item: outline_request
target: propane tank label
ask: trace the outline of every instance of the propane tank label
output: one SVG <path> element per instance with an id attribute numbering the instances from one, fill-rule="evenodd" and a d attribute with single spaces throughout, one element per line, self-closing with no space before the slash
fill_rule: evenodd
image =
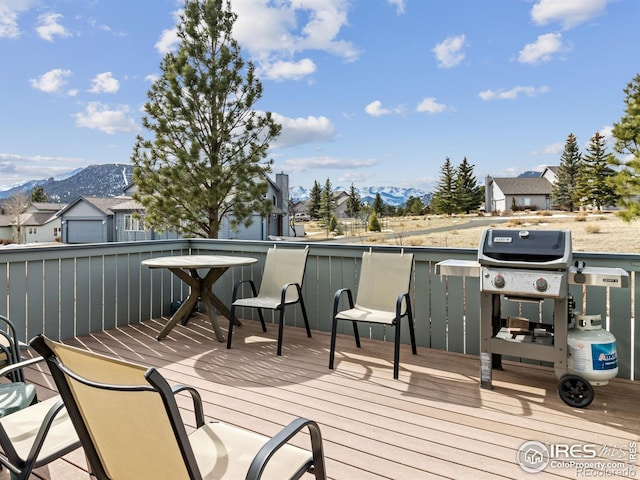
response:
<path id="1" fill-rule="evenodd" d="M 611 343 L 601 344 L 591 344 L 593 370 L 608 370 L 617 368 L 617 358 L 616 341 Z"/>

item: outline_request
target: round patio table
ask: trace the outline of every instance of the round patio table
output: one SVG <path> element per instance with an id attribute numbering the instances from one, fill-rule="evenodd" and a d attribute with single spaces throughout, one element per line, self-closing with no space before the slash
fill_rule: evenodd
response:
<path id="1" fill-rule="evenodd" d="M 190 294 L 173 315 L 167 324 L 156 338 L 162 341 L 178 322 L 185 324 L 199 299 L 203 302 L 216 337 L 220 342 L 224 341 L 224 336 L 218 324 L 215 314 L 215 308 L 228 319 L 230 319 L 230 312 L 228 308 L 212 291 L 212 286 L 230 267 L 246 266 L 257 262 L 256 258 L 237 256 L 205 255 L 183 255 L 177 256 L 156 257 L 142 261 L 142 265 L 152 268 L 166 268 L 190 286 Z M 206 275 L 202 278 L 199 273 L 199 269 L 207 269 Z"/>

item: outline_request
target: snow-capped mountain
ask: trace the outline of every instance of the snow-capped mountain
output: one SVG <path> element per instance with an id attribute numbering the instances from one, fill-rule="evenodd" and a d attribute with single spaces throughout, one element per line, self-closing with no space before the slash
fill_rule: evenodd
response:
<path id="1" fill-rule="evenodd" d="M 371 186 L 367 187 L 355 187 L 356 192 L 359 194 L 362 202 L 372 204 L 378 192 L 381 198 L 386 205 L 390 205 L 397 206 L 404 205 L 411 196 L 422 199 L 427 205 L 431 194 L 420 189 L 411 187 L 407 188 L 388 186 Z M 291 191 L 290 195 L 293 201 L 299 202 L 308 200 L 309 196 L 310 190 L 299 186 L 295 186 L 290 189 Z M 350 187 L 339 186 L 334 188 L 334 192 L 339 192 L 343 191 L 349 193 Z"/>

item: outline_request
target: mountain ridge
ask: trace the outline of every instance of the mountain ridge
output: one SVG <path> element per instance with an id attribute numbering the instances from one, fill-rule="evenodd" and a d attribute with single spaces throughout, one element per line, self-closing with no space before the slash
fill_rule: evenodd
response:
<path id="1" fill-rule="evenodd" d="M 120 195 L 123 191 L 132 181 L 133 166 L 129 164 L 105 164 L 91 165 L 85 168 L 73 170 L 56 178 L 52 177 L 47 179 L 31 180 L 20 185 L 0 192 L 0 200 L 21 192 L 28 194 L 37 186 L 42 187 L 52 203 L 69 203 L 81 195 L 107 197 Z M 378 186 L 354 187 L 363 202 L 372 204 L 378 192 L 386 205 L 400 206 L 406 203 L 410 196 L 419 197 L 427 204 L 431 194 L 419 189 L 411 187 Z M 308 199 L 310 190 L 303 187 L 291 187 L 290 196 L 295 201 L 303 201 Z M 344 191 L 348 193 L 351 187 L 334 187 L 334 192 Z"/>

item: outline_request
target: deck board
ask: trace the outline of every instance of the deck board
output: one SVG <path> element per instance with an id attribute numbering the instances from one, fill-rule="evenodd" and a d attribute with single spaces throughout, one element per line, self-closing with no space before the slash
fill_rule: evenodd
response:
<path id="1" fill-rule="evenodd" d="M 494 371 L 493 390 L 480 390 L 478 357 L 420 348 L 415 356 L 403 344 L 399 380 L 392 380 L 392 344 L 362 338 L 362 348 L 357 350 L 352 336 L 338 336 L 335 371 L 328 370 L 329 334 L 315 331 L 310 340 L 301 328 L 286 327 L 282 358 L 275 355 L 277 330 L 271 325 L 265 335 L 257 322 L 245 321 L 234 333 L 233 349 L 215 339 L 205 317 L 197 315 L 186 326 L 178 325 L 162 343 L 154 339 L 166 320 L 161 319 L 69 340 L 67 343 L 159 368 L 171 383 L 184 383 L 200 389 L 208 419 L 217 419 L 271 436 L 294 417 L 303 416 L 316 420 L 322 428 L 329 476 L 333 479 L 425 479 L 434 478 L 485 479 L 520 478 L 526 475 L 516 463 L 516 451 L 525 441 L 536 440 L 545 443 L 579 444 L 590 443 L 603 447 L 621 447 L 640 441 L 640 383 L 615 378 L 609 386 L 597 387 L 595 400 L 588 409 L 572 409 L 562 402 L 556 392 L 557 380 L 551 368 L 506 362 L 504 371 Z M 39 478 L 88 478 L 83 454 L 79 450 L 37 472 Z M 38 385 L 41 398 L 54 394 L 50 377 L 37 367 L 29 370 L 28 378 Z M 577 478 L 575 469 L 546 468 L 535 479 Z M 192 424 L 187 398 L 178 399 L 188 425 Z M 304 446 L 304 437 L 295 441 Z"/>

